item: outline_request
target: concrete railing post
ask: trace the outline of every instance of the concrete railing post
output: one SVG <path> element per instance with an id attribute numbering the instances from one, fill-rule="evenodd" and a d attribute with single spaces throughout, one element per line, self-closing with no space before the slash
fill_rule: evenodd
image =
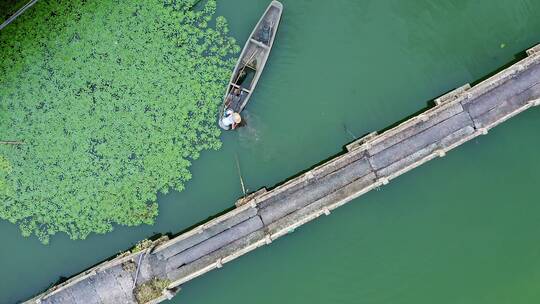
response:
<path id="1" fill-rule="evenodd" d="M 272 239 L 271 235 L 266 235 L 265 238 L 265 244 L 268 245 L 272 243 Z"/>
<path id="2" fill-rule="evenodd" d="M 170 300 L 178 293 L 166 288 L 162 293 L 162 294 L 166 296 L 167 300 Z"/>
<path id="3" fill-rule="evenodd" d="M 466 93 L 470 88 L 471 90 L 471 85 L 468 83 L 464 85 L 451 91 L 440 97 L 435 99 L 434 101 L 437 106 L 438 106 L 446 102 L 453 101 L 455 100 Z"/>
<path id="4" fill-rule="evenodd" d="M 389 183 L 389 179 L 387 177 L 383 177 L 379 179 L 379 183 L 382 185 L 388 185 Z"/>
<path id="5" fill-rule="evenodd" d="M 540 44 L 539 44 L 528 50 L 526 52 L 528 56 L 532 56 L 540 53 Z"/>
<path id="6" fill-rule="evenodd" d="M 369 144 L 369 140 L 370 141 L 378 135 L 378 132 L 373 132 L 347 145 L 346 146 L 347 151 L 350 152 L 362 146 L 366 149 L 370 149 L 371 145 Z"/>
<path id="7" fill-rule="evenodd" d="M 324 214 L 327 216 L 331 214 L 330 210 L 326 207 L 323 209 Z"/>
<path id="8" fill-rule="evenodd" d="M 446 151 L 443 149 L 439 149 L 441 150 L 437 150 L 436 153 L 438 157 L 442 157 L 441 158 L 446 156 Z"/>

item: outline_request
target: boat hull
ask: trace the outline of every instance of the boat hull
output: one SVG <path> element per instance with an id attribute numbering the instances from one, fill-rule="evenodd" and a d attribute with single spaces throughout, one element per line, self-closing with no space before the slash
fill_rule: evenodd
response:
<path id="1" fill-rule="evenodd" d="M 247 105 L 264 69 L 274 42 L 281 17 L 283 9 L 283 5 L 278 1 L 272 1 L 250 35 L 243 49 L 229 81 L 224 97 L 223 103 L 220 110 L 218 123 L 223 130 L 230 130 L 231 128 L 224 125 L 223 120 L 225 114 L 229 109 L 237 113 L 241 113 Z"/>

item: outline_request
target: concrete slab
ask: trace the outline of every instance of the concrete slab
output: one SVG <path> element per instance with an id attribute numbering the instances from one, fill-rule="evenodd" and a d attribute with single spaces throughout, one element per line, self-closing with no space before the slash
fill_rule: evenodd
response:
<path id="1" fill-rule="evenodd" d="M 222 232 L 249 219 L 257 214 L 257 210 L 253 208 L 247 208 L 223 221 L 208 227 L 199 233 L 195 233 L 184 239 L 179 240 L 172 245 L 162 250 L 156 252 L 162 259 L 166 259 L 190 248 Z"/>
<path id="2" fill-rule="evenodd" d="M 70 287 L 69 289 L 74 299 L 76 304 L 101 304 L 101 299 L 95 290 L 94 286 L 90 280 L 84 280 Z"/>
<path id="3" fill-rule="evenodd" d="M 174 282 L 170 285 L 177 286 L 204 274 L 209 271 L 216 269 L 219 264 L 218 261 L 221 261 L 222 265 L 238 257 L 263 245 L 265 236 L 264 230 L 260 229 L 229 244 L 189 264 L 168 272 L 168 278 Z"/>
<path id="4" fill-rule="evenodd" d="M 414 135 L 405 139 L 397 144 L 391 146 L 377 154 L 371 156 L 370 161 L 374 169 L 378 171 L 383 168 L 390 166 L 390 165 L 418 152 L 428 146 L 438 142 L 447 136 L 462 128 L 473 125 L 472 121 L 467 113 L 462 112 L 456 115 Z"/>
<path id="5" fill-rule="evenodd" d="M 46 298 L 41 301 L 42 304 L 60 304 L 75 303 L 75 299 L 71 293 L 69 289 L 66 289 L 62 291 L 54 294 L 49 297 Z"/>
<path id="6" fill-rule="evenodd" d="M 462 102 L 465 110 L 474 118 L 480 117 L 482 115 L 501 105 L 511 99 L 516 100 L 512 103 L 519 105 L 518 99 L 522 104 L 527 101 L 516 98 L 524 92 L 540 83 L 540 64 L 531 66 L 531 68 L 516 75 L 500 85 L 474 99 L 469 99 Z"/>
<path id="7" fill-rule="evenodd" d="M 305 187 L 287 195 L 280 197 L 271 204 L 261 205 L 259 212 L 264 224 L 267 225 L 290 213 L 307 205 L 350 183 L 355 180 L 371 172 L 371 167 L 366 159 L 360 159 L 350 165 L 314 181 Z"/>
<path id="8" fill-rule="evenodd" d="M 207 240 L 178 254 L 167 259 L 166 264 L 166 270 L 172 270 L 192 262 L 237 240 L 263 227 L 263 224 L 259 217 L 253 217 Z"/>
<path id="9" fill-rule="evenodd" d="M 455 103 L 453 104 L 449 104 L 442 107 L 438 111 L 434 111 L 429 115 L 425 116 L 426 120 L 424 121 L 418 119 L 414 120 L 411 120 L 395 129 L 387 131 L 371 142 L 371 146 L 368 150 L 370 155 L 374 155 L 383 151 L 401 142 L 406 139 L 411 137 L 428 129 L 456 115 L 464 111 L 460 103 Z"/>
<path id="10" fill-rule="evenodd" d="M 127 295 L 119 284 L 116 280 L 114 276 L 107 272 L 100 272 L 99 274 L 92 278 L 89 279 L 92 283 L 103 304 L 129 303 L 131 299 L 131 295 Z"/>
<path id="11" fill-rule="evenodd" d="M 526 109 L 531 106 L 529 101 L 540 97 L 540 78 L 539 83 L 531 87 L 517 95 L 511 97 L 506 100 L 501 102 L 489 110 L 474 118 L 474 121 L 477 128 L 491 128 L 505 121 L 507 116 L 511 115 L 515 112 L 519 112 L 520 108 Z"/>
<path id="12" fill-rule="evenodd" d="M 317 200 L 310 204 L 287 215 L 268 225 L 266 230 L 272 237 L 273 240 L 293 231 L 298 227 L 324 214 L 326 214 L 337 207 L 336 204 L 342 205 L 357 197 L 363 190 L 368 189 L 376 184 L 376 177 L 374 173 L 370 173 L 337 190 L 322 198 Z"/>

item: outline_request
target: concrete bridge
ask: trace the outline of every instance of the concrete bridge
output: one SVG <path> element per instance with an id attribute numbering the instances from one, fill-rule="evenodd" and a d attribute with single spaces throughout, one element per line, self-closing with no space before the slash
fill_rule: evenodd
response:
<path id="1" fill-rule="evenodd" d="M 521 112 L 540 104 L 540 45 L 527 51 L 528 57 L 473 87 L 466 85 L 434 100 L 435 106 L 420 114 L 381 134 L 373 133 L 346 146 L 346 152 L 271 190 L 262 189 L 237 202 L 235 209 L 170 240 L 166 237 L 149 243 L 147 247 L 137 252 L 130 252 L 94 267 L 54 287 L 25 303 L 61 304 L 68 303 L 135 303 L 143 301 L 157 303 L 173 296 L 179 291 L 181 285 L 223 265 L 261 246 L 269 244 L 300 226 L 323 215 L 330 215 L 333 210 L 373 189 L 387 184 L 397 177 L 435 158 L 444 157 L 447 152 L 476 137 L 488 134 L 489 130 Z M 153 299 L 141 299 L 141 292 L 145 290 Z"/>

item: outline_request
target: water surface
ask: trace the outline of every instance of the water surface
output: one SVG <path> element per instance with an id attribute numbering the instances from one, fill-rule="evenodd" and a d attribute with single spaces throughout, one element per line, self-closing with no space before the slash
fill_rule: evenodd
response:
<path id="1" fill-rule="evenodd" d="M 264 74 L 248 107 L 248 127 L 238 132 L 223 134 L 223 150 L 204 153 L 193 165 L 193 175 L 184 192 L 160 197 L 160 213 L 156 225 L 133 228 L 118 227 L 112 234 L 91 237 L 84 241 L 69 241 L 66 236 L 54 237 L 49 246 L 43 246 L 37 240 L 22 238 L 14 225 L 0 221 L 0 238 L 4 241 L 0 251 L 0 303 L 11 303 L 33 296 L 63 276 L 70 276 L 156 233 L 180 231 L 232 206 L 241 192 L 234 159 L 238 155 L 247 187 L 252 191 L 264 186 L 271 186 L 339 152 L 353 137 L 384 128 L 425 107 L 428 101 L 455 87 L 478 80 L 515 59 L 515 55 L 540 41 L 540 2 L 531 0 L 478 0 L 474 1 L 384 0 L 290 0 L 284 1 L 285 11 L 274 49 Z M 540 165 L 538 161 L 540 110 L 534 109 L 450 153 L 446 158 L 435 160 L 375 191 L 277 241 L 184 286 L 182 293 L 170 303 L 208 304 L 275 303 L 345 304 L 368 303 L 468 303 L 473 304 L 540 303 L 540 244 L 538 237 L 540 226 Z M 218 11 L 229 19 L 232 33 L 242 44 L 269 2 L 260 0 L 226 0 L 219 3 Z"/>

